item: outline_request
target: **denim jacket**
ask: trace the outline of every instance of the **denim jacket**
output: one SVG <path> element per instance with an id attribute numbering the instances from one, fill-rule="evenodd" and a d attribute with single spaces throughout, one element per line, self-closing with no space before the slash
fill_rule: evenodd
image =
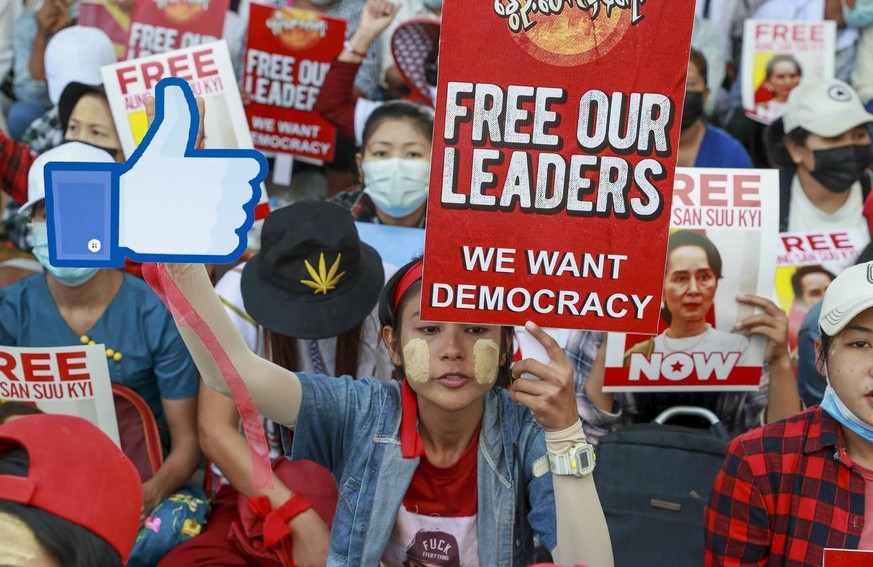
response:
<path id="1" fill-rule="evenodd" d="M 358 380 L 301 374 L 302 402 L 293 437 L 293 448 L 284 448 L 289 458 L 311 460 L 328 468 L 336 479 L 339 498 L 331 533 L 327 565 L 378 566 L 387 546 L 401 505 L 419 461 L 401 457 L 400 438 L 401 396 L 399 383 L 385 383 L 369 378 Z M 477 474 L 478 482 L 477 532 L 480 564 L 484 566 L 523 566 L 534 562 L 533 533 L 545 548 L 553 552 L 557 544 L 556 511 L 551 473 L 537 461 L 546 455 L 544 432 L 527 409 L 511 401 L 508 392 L 492 390 L 487 394 L 479 442 Z"/>

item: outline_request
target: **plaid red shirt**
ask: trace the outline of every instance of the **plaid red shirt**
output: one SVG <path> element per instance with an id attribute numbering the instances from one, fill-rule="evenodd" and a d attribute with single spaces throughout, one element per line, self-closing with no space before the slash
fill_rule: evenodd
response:
<path id="1" fill-rule="evenodd" d="M 28 171 L 36 158 L 27 144 L 17 143 L 0 131 L 0 170 L 0 182 L 4 191 L 20 204 L 24 204 L 27 200 Z"/>
<path id="2" fill-rule="evenodd" d="M 706 540 L 705 565 L 780 566 L 822 565 L 823 548 L 857 549 L 864 522 L 865 481 L 848 456 L 840 425 L 818 406 L 792 417 L 748 432 L 732 442 L 705 512 Z"/>

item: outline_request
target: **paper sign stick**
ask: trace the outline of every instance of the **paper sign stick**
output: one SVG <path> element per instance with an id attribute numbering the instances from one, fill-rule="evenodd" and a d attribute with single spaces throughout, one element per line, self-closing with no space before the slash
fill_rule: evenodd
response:
<path id="1" fill-rule="evenodd" d="M 138 262 L 195 263 L 229 263 L 239 258 L 247 247 L 246 235 L 254 220 L 254 209 L 260 198 L 260 185 L 267 173 L 267 162 L 259 151 L 236 149 L 198 149 L 194 147 L 198 131 L 199 113 L 190 86 L 180 78 L 164 78 L 156 86 L 155 119 L 144 139 L 126 163 L 48 163 L 45 167 L 46 204 L 50 263 L 60 267 L 121 267 L 126 257 Z"/>

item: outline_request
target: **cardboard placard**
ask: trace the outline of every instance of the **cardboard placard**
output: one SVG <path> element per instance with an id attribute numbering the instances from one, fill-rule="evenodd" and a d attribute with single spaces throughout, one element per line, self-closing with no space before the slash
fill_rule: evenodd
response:
<path id="1" fill-rule="evenodd" d="M 788 314 L 788 346 L 794 360 L 796 354 L 798 333 L 808 310 L 823 299 L 825 290 L 832 280 L 845 268 L 851 266 L 862 251 L 866 243 L 860 241 L 856 233 L 849 231 L 834 231 L 830 232 L 800 233 L 784 233 L 779 235 L 775 287 L 780 306 Z"/>
<path id="2" fill-rule="evenodd" d="M 657 327 L 657 303 L 663 266 L 694 6 L 692 2 L 643 1 L 571 3 L 555 0 L 455 2 L 445 4 L 442 19 L 439 75 L 430 184 L 421 317 L 425 320 L 517 325 L 531 319 L 543 326 L 654 333 Z"/>
<path id="3" fill-rule="evenodd" d="M 0 346 L 0 400 L 34 403 L 43 412 L 82 417 L 98 427 L 120 446 L 119 435 L 107 362 L 105 345 L 80 345 L 68 347 L 46 347 L 32 348 Z"/>
<path id="4" fill-rule="evenodd" d="M 836 24 L 833 20 L 815 21 L 753 20 L 745 20 L 742 53 L 742 97 L 744 110 L 749 117 L 768 125 L 780 117 L 785 110 L 788 94 L 803 81 L 834 77 L 835 67 Z"/>
<path id="5" fill-rule="evenodd" d="M 245 109 L 255 147 L 261 150 L 278 152 L 328 161 L 333 159 L 336 129 L 313 110 L 326 75 L 334 58 L 342 51 L 346 28 L 345 20 L 326 16 L 314 11 L 289 8 L 277 8 L 254 4 L 250 8 L 248 36 L 244 61 L 243 87 L 251 96 L 252 100 Z"/>
<path id="6" fill-rule="evenodd" d="M 136 3 L 130 19 L 130 26 L 128 31 L 126 59 L 133 59 L 213 42 L 222 37 L 225 17 L 231 0 L 140 0 Z"/>
<path id="7" fill-rule="evenodd" d="M 678 168 L 676 173 L 667 261 L 662 279 L 663 291 L 658 294 L 657 306 L 662 312 L 658 336 L 652 337 L 609 333 L 607 343 L 604 391 L 698 391 L 755 390 L 760 382 L 765 345 L 764 337 L 746 337 L 732 332 L 734 325 L 755 312 L 755 307 L 736 302 L 737 293 L 754 294 L 767 298 L 772 294 L 778 226 L 778 173 L 774 170 Z"/>

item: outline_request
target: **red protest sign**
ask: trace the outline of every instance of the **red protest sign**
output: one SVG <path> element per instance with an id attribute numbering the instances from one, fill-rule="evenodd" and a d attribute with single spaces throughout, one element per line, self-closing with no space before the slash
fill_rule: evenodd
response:
<path id="1" fill-rule="evenodd" d="M 126 60 L 198 45 L 216 40 L 222 37 L 225 17 L 231 0 L 141 0 L 136 3 L 130 22 L 130 26 L 127 38 L 127 49 Z"/>
<path id="2" fill-rule="evenodd" d="M 856 550 L 824 549 L 823 567 L 873 567 L 873 551 Z"/>
<path id="3" fill-rule="evenodd" d="M 421 319 L 519 325 L 532 318 L 543 326 L 652 333 L 656 331 L 679 129 L 694 8 L 693 2 L 639 1 L 496 0 L 492 2 L 451 2 L 444 7 L 425 257 Z"/>
<path id="4" fill-rule="evenodd" d="M 331 62 L 342 51 L 346 27 L 345 20 L 326 16 L 312 11 L 288 8 L 282 9 L 253 4 L 251 8 L 249 30 L 245 57 L 243 86 L 253 99 L 245 108 L 255 148 L 329 161 L 333 159 L 336 130 L 313 109 Z"/>

